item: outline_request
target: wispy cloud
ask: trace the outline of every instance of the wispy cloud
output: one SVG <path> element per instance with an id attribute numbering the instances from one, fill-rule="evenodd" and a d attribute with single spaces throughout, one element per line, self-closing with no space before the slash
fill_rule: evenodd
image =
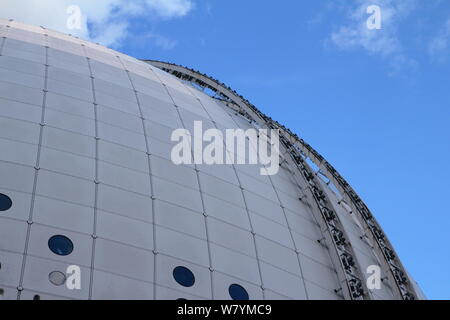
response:
<path id="1" fill-rule="evenodd" d="M 145 17 L 152 19 L 167 20 L 182 17 L 188 14 L 194 7 L 193 0 L 67 0 L 0 0 L 0 17 L 6 19 L 12 19 L 31 24 L 44 26 L 64 33 L 68 33 L 109 46 L 116 47 L 120 46 L 121 41 L 127 37 L 130 31 L 130 18 Z M 81 23 L 80 28 L 68 28 L 67 21 L 72 13 L 67 10 L 72 5 L 78 6 L 81 10 Z M 152 34 L 150 38 L 154 39 L 154 44 L 166 48 L 174 47 L 176 41 Z"/>
<path id="2" fill-rule="evenodd" d="M 184 16 L 190 12 L 193 7 L 193 3 L 189 0 L 145 0 L 144 3 L 147 7 L 156 12 L 161 16 L 166 18 L 170 18 L 175 17 Z"/>
<path id="3" fill-rule="evenodd" d="M 434 60 L 443 63 L 449 61 L 450 51 L 450 18 L 449 18 L 434 38 L 430 41 L 429 45 L 428 50 L 430 54 Z"/>
<path id="4" fill-rule="evenodd" d="M 417 6 L 417 0 L 358 0 L 353 2 L 347 14 L 345 24 L 341 26 L 333 32 L 328 40 L 334 45 L 343 50 L 347 50 L 362 49 L 372 55 L 377 55 L 389 60 L 392 66 L 396 69 L 400 68 L 406 64 L 411 65 L 415 62 L 405 55 L 399 36 L 399 26 Z M 371 5 L 378 5 L 381 10 L 381 29 L 368 29 L 366 20 L 370 17 L 367 13 L 367 7 Z M 350 3 L 346 2 L 347 6 Z"/>
<path id="5" fill-rule="evenodd" d="M 147 37 L 153 40 L 156 45 L 161 48 L 165 50 L 169 50 L 174 48 L 177 44 L 177 41 L 158 34 L 148 34 Z"/>

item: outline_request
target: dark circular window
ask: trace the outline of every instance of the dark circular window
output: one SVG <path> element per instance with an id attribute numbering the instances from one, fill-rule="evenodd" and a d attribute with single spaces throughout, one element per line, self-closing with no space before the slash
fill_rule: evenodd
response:
<path id="1" fill-rule="evenodd" d="M 12 205 L 12 200 L 6 195 L 0 193 L 0 211 L 6 211 L 10 209 Z"/>
<path id="2" fill-rule="evenodd" d="M 173 276 L 177 283 L 181 285 L 186 287 L 190 287 L 194 285 L 195 281 L 195 277 L 193 273 L 187 268 L 182 266 L 179 266 L 173 269 Z"/>
<path id="3" fill-rule="evenodd" d="M 68 255 L 72 252 L 74 247 L 72 241 L 68 238 L 66 236 L 60 235 L 55 235 L 50 238 L 48 242 L 49 247 L 52 252 L 58 255 L 64 256 Z"/>
<path id="4" fill-rule="evenodd" d="M 233 284 L 229 286 L 229 293 L 230 297 L 234 300 L 249 300 L 249 296 L 246 290 L 241 286 L 237 284 Z"/>

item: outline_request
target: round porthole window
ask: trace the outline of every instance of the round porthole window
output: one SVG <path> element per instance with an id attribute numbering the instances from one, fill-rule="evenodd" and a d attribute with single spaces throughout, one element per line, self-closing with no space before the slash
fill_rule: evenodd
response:
<path id="1" fill-rule="evenodd" d="M 56 286 L 60 286 L 62 285 L 66 282 L 66 278 L 65 274 L 59 271 L 54 271 L 49 274 L 49 281 Z"/>
<path id="2" fill-rule="evenodd" d="M 3 194 L 0 193 L 0 211 L 5 211 L 9 210 L 12 206 L 12 200 L 7 195 Z"/>
<path id="3" fill-rule="evenodd" d="M 233 284 L 229 286 L 229 293 L 230 297 L 234 300 L 249 300 L 249 296 L 247 291 L 241 286 L 237 284 Z"/>
<path id="4" fill-rule="evenodd" d="M 68 238 L 66 236 L 60 235 L 55 235 L 50 238 L 48 242 L 49 249 L 54 253 L 58 255 L 64 256 L 68 255 L 72 252 L 74 247 L 72 241 Z"/>
<path id="5" fill-rule="evenodd" d="M 190 287 L 194 285 L 195 281 L 195 277 L 193 273 L 187 268 L 182 266 L 179 266 L 173 269 L 173 276 L 177 283 L 185 287 Z"/>

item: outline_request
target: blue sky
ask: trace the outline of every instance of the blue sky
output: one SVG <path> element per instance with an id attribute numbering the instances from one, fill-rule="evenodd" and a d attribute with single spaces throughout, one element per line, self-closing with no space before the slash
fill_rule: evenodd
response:
<path id="1" fill-rule="evenodd" d="M 285 1 L 253 0 L 249 1 L 191 0 L 137 0 L 133 2 L 117 0 L 100 0 L 94 5 L 84 0 L 79 2 L 86 20 L 86 29 L 79 32 L 81 36 L 99 41 L 138 58 L 158 59 L 192 67 L 226 83 L 246 97 L 262 110 L 297 133 L 317 149 L 346 178 L 372 210 L 391 240 L 405 265 L 430 299 L 450 299 L 450 214 L 447 203 L 450 198 L 450 120 L 450 2 L 445 0 L 357 0 Z M 64 29 L 61 19 L 67 19 L 64 11 L 50 22 L 36 13 L 25 14 L 17 8 L 23 1 L 17 0 L 7 13 L 3 10 L 1 17 L 16 15 L 18 20 L 31 23 L 41 21 L 56 29 Z M 371 4 L 380 5 L 382 15 L 382 30 L 369 30 L 363 27 L 368 16 L 364 9 Z M 130 9 L 130 3 L 139 5 Z"/>

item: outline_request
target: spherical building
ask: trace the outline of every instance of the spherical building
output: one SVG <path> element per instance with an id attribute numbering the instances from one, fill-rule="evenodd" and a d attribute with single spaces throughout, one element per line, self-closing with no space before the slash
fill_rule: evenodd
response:
<path id="1" fill-rule="evenodd" d="M 155 61 L 141 61 L 98 45 L 39 27 L 34 27 L 11 21 L 0 22 L 0 299 L 361 299 L 421 299 L 420 291 L 408 276 L 387 238 L 366 206 L 336 170 L 306 143 L 281 125 L 265 116 L 246 100 L 219 82 L 188 68 Z M 174 164 L 170 155 L 175 143 L 170 138 L 175 129 L 192 129 L 195 121 L 201 121 L 204 128 L 229 129 L 269 128 L 279 130 L 280 141 L 279 170 L 275 175 L 261 175 L 261 165 L 229 164 Z"/>

